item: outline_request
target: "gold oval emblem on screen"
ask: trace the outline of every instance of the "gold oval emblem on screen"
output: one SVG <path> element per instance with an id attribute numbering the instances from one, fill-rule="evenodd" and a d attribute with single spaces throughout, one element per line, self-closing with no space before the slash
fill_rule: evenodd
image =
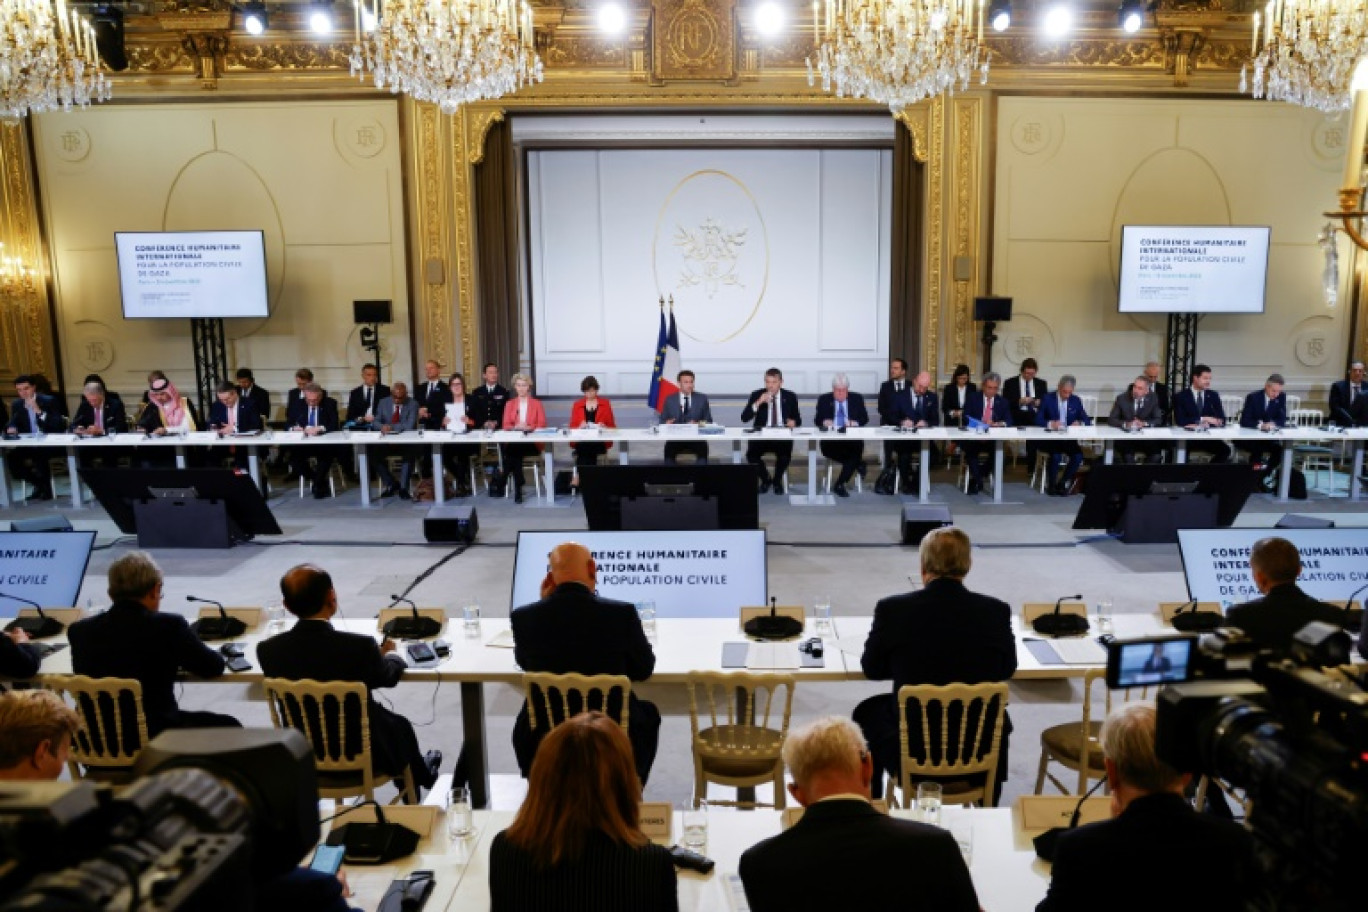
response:
<path id="1" fill-rule="evenodd" d="M 676 320 L 680 333 L 699 343 L 723 343 L 741 334 L 757 315 L 766 291 L 769 268 L 768 235 L 759 205 L 744 183 L 731 174 L 720 170 L 700 170 L 685 177 L 668 194 L 658 214 L 652 245 L 653 273 L 658 296 L 674 299 Z"/>

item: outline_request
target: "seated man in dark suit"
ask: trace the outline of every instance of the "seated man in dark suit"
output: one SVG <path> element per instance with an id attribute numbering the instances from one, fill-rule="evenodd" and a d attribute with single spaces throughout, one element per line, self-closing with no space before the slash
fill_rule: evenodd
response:
<path id="1" fill-rule="evenodd" d="M 968 395 L 964 418 L 967 427 L 975 420 L 994 427 L 1007 427 L 1011 417 L 1007 400 L 998 394 L 1001 378 L 995 371 L 984 375 L 981 382 L 981 389 Z M 983 489 L 983 476 L 979 461 L 981 457 L 994 455 L 994 443 L 972 443 L 966 442 L 961 446 L 970 476 L 969 495 L 981 493 Z"/>
<path id="2" fill-rule="evenodd" d="M 847 720 L 829 717 L 790 731 L 783 746 L 784 762 L 793 779 L 788 791 L 805 809 L 802 817 L 787 831 L 757 843 L 741 855 L 739 870 L 751 912 L 787 912 L 908 908 L 977 912 L 979 906 L 968 868 L 954 838 L 945 829 L 914 821 L 895 819 L 876 810 L 869 802 L 872 761 L 858 728 Z M 839 872 L 839 876 L 803 876 L 823 872 Z"/>
<path id="3" fill-rule="evenodd" d="M 526 672 L 592 675 L 623 675 L 634 681 L 648 680 L 655 666 L 655 655 L 632 604 L 600 598 L 594 594 L 597 567 L 587 548 L 575 542 L 563 542 L 549 554 L 550 570 L 542 585 L 542 600 L 513 610 L 510 620 L 515 642 L 515 661 Z M 644 787 L 656 753 L 660 715 L 655 705 L 632 695 L 629 704 L 629 733 L 637 771 Z M 551 726 L 543 708 L 539 707 L 535 734 L 529 725 L 527 704 L 523 705 L 515 721 L 512 740 L 521 775 L 526 779 L 539 743 Z M 591 706 L 584 709 L 600 709 L 616 719 L 620 715 L 611 701 L 607 707 Z"/>
<path id="4" fill-rule="evenodd" d="M 71 422 L 70 432 L 81 438 L 103 438 L 128 430 L 126 415 L 122 400 L 108 394 L 102 380 L 90 379 L 84 384 L 82 399 Z M 122 455 L 131 455 L 129 448 L 111 446 L 106 442 L 92 449 L 83 447 L 78 454 L 81 468 L 91 468 L 98 461 L 107 466 L 117 466 L 119 459 Z"/>
<path id="5" fill-rule="evenodd" d="M 1227 609 L 1227 623 L 1241 630 L 1261 648 L 1287 649 L 1296 633 L 1307 624 L 1317 620 L 1341 627 L 1346 619 L 1346 612 L 1338 607 L 1315 599 L 1303 592 L 1295 583 L 1303 566 L 1296 546 L 1284 538 L 1268 537 L 1258 540 L 1251 550 L 1249 561 L 1251 576 L 1262 597 Z"/>
<path id="6" fill-rule="evenodd" d="M 765 386 L 751 394 L 741 416 L 742 422 L 753 422 L 753 429 L 774 428 L 793 428 L 801 425 L 797 395 L 782 388 L 783 378 L 779 368 L 769 368 L 764 375 Z M 764 493 L 772 488 L 776 494 L 784 494 L 784 478 L 792 456 L 792 440 L 777 440 L 753 441 L 747 445 L 746 460 L 755 466 L 760 480 L 760 493 Z M 772 477 L 767 470 L 763 459 L 766 453 L 773 454 L 775 462 Z"/>
<path id="7" fill-rule="evenodd" d="M 1275 373 L 1268 377 L 1263 390 L 1252 392 L 1246 396 L 1240 415 L 1239 423 L 1242 428 L 1272 432 L 1288 425 L 1287 398 L 1283 389 L 1285 380 L 1281 374 Z M 1256 469 L 1265 469 L 1270 473 L 1275 470 L 1281 461 L 1282 446 L 1271 439 L 1269 443 L 1238 443 L 1237 448 L 1249 454 L 1250 460 Z"/>
<path id="8" fill-rule="evenodd" d="M 344 420 L 355 425 L 369 425 L 375 422 L 380 413 L 378 405 L 392 394 L 390 387 L 380 382 L 378 367 L 372 363 L 365 363 L 361 369 L 362 384 L 350 391 Z"/>
<path id="9" fill-rule="evenodd" d="M 1365 366 L 1363 361 L 1355 361 L 1350 365 L 1346 379 L 1333 383 L 1330 388 L 1328 406 L 1328 421 L 1344 426 L 1353 426 L 1357 423 L 1354 417 L 1354 409 L 1363 399 L 1368 398 L 1368 385 L 1365 385 Z"/>
<path id="10" fill-rule="evenodd" d="M 309 382 L 304 388 L 303 398 L 292 405 L 287 420 L 287 426 L 292 430 L 302 432 L 307 438 L 337 432 L 340 426 L 336 400 L 327 396 L 317 383 Z M 305 446 L 291 447 L 291 476 L 311 477 L 313 496 L 317 499 L 327 498 L 330 494 L 328 475 L 337 454 L 338 447 L 313 445 Z M 311 473 L 307 463 L 310 457 L 314 458 L 315 466 Z"/>
<path id="11" fill-rule="evenodd" d="M 381 446 L 373 449 L 377 475 L 386 483 L 381 493 L 382 498 L 396 495 L 403 500 L 410 500 L 409 485 L 415 461 L 416 448 L 408 446 Z M 419 410 L 417 403 L 408 394 L 407 384 L 397 380 L 391 392 L 380 401 L 374 412 L 373 428 L 380 430 L 382 435 L 399 434 L 416 430 Z M 388 464 L 388 459 L 397 455 L 401 460 L 401 479 L 396 482 Z"/>
<path id="12" fill-rule="evenodd" d="M 1212 376 L 1211 368 L 1204 364 L 1197 364 L 1191 370 L 1190 387 L 1176 394 L 1173 401 L 1173 419 L 1176 426 L 1192 430 L 1198 430 L 1223 427 L 1227 421 L 1220 395 L 1210 388 Z M 1223 441 L 1189 443 L 1187 449 L 1191 452 L 1205 452 L 1210 454 L 1212 463 L 1223 463 L 1229 461 L 1231 450 Z"/>
<path id="13" fill-rule="evenodd" d="M 24 630 L 17 628 L 0 633 L 0 678 L 25 679 L 33 677 L 38 671 L 42 657 L 39 649 L 30 642 L 30 638 Z"/>
<path id="14" fill-rule="evenodd" d="M 849 379 L 843 372 L 832 377 L 832 392 L 820 395 L 817 401 L 814 422 L 819 429 L 842 433 L 846 428 L 867 426 L 869 418 L 862 395 L 849 391 Z M 861 441 L 833 437 L 821 441 L 820 448 L 824 456 L 840 465 L 840 472 L 831 492 L 840 497 L 849 497 L 846 486 L 858 470 L 863 475 L 863 445 Z"/>
<path id="15" fill-rule="evenodd" d="M 15 386 L 18 397 L 12 404 L 11 415 L 5 427 L 5 434 L 34 435 L 60 433 L 66 428 L 67 422 L 60 412 L 56 398 L 41 394 L 32 375 L 21 375 L 15 378 Z M 54 498 L 49 460 L 61 454 L 60 449 L 43 447 L 10 449 L 7 458 L 12 477 L 31 483 L 37 500 L 49 500 Z"/>
<path id="16" fill-rule="evenodd" d="M 225 664 L 222 654 L 197 639 L 182 615 L 160 611 L 163 588 L 163 575 L 151 556 L 135 550 L 115 560 L 108 569 L 108 594 L 112 604 L 105 613 L 73 623 L 68 629 L 73 671 L 81 676 L 133 678 L 140 682 L 149 738 L 167 729 L 240 726 L 233 717 L 206 711 L 190 711 L 179 709 L 174 692 L 180 670 L 202 679 L 222 676 Z M 131 708 L 125 707 L 126 725 L 131 725 Z"/>
<path id="17" fill-rule="evenodd" d="M 236 370 L 236 382 L 239 388 L 240 395 L 252 402 L 264 422 L 271 420 L 270 393 L 256 384 L 252 370 L 244 367 Z"/>
<path id="18" fill-rule="evenodd" d="M 264 428 L 263 417 L 257 412 L 255 404 L 249 399 L 241 395 L 239 387 L 231 381 L 223 380 L 216 387 L 216 402 L 210 406 L 209 425 L 211 429 L 217 431 L 220 437 L 230 436 L 237 433 L 261 432 Z M 231 448 L 233 462 L 236 469 L 245 471 L 249 467 L 248 448 L 235 446 Z"/>
<path id="19" fill-rule="evenodd" d="M 1045 396 L 1037 411 L 1038 426 L 1059 432 L 1074 426 L 1084 426 L 1092 423 L 1092 419 L 1086 412 L 1079 397 L 1073 395 L 1076 382 L 1074 375 L 1064 374 L 1059 381 L 1056 391 Z M 1049 454 L 1047 476 L 1047 492 L 1054 496 L 1067 496 L 1075 476 L 1083 460 L 1081 449 L 1075 440 L 1066 440 L 1059 442 L 1041 443 L 1039 450 Z M 1068 460 L 1061 477 L 1060 466 L 1066 456 Z"/>
<path id="20" fill-rule="evenodd" d="M 852 715 L 869 743 L 875 767 L 874 795 L 879 797 L 884 773 L 899 779 L 900 761 L 898 690 L 905 685 L 997 682 L 1009 680 L 1018 666 L 1008 604 L 994 598 L 970 592 L 962 583 L 972 564 L 969 536 L 954 526 L 928 532 L 919 546 L 922 590 L 881 599 L 875 607 L 873 623 L 861 658 L 862 669 L 869 680 L 893 680 L 891 693 L 868 698 L 859 704 Z M 1010 719 L 1004 719 L 994 799 L 995 804 L 1006 776 Z M 913 757 L 925 753 L 929 746 L 912 744 Z"/>
<path id="21" fill-rule="evenodd" d="M 284 606 L 299 619 L 293 628 L 261 643 L 256 651 L 264 676 L 325 682 L 360 682 L 368 688 L 367 712 L 371 738 L 373 770 L 389 776 L 410 779 L 416 793 L 435 784 L 442 757 L 440 750 L 422 754 L 411 722 L 378 703 L 373 691 L 397 685 L 407 665 L 388 638 L 378 646 L 371 635 L 335 630 L 330 621 L 338 609 L 338 600 L 330 575 L 316 566 L 301 563 L 282 575 L 280 585 Z M 466 781 L 462 763 L 458 761 L 454 782 L 458 785 Z"/>
<path id="22" fill-rule="evenodd" d="M 1057 844 L 1048 894 L 1037 907 L 1037 912 L 1069 912 L 1104 908 L 1118 912 L 1149 912 L 1162 908 L 1202 909 L 1206 912 L 1240 912 L 1259 892 L 1260 876 L 1251 835 L 1236 823 L 1197 813 L 1183 796 L 1190 775 L 1178 772 L 1155 755 L 1156 711 L 1152 705 L 1135 703 L 1114 711 L 1105 722 L 1101 735 L 1108 784 L 1112 795 L 1112 819 L 1085 825 L 1061 834 Z M 1118 889 L 1118 865 L 1144 876 L 1125 877 L 1124 889 Z"/>
<path id="23" fill-rule="evenodd" d="M 662 424 L 707 424 L 713 421 L 708 396 L 695 390 L 696 377 L 693 371 L 685 369 L 677 374 L 679 393 L 666 399 L 662 408 L 660 418 Z M 679 455 L 692 454 L 699 464 L 708 464 L 708 443 L 701 441 L 671 441 L 664 444 L 664 460 L 674 463 Z"/>
<path id="24" fill-rule="evenodd" d="M 1108 417 L 1108 425 L 1134 432 L 1165 424 L 1158 396 L 1152 394 L 1148 377 L 1142 375 L 1136 377 L 1127 391 L 1117 395 Z M 1116 443 L 1114 449 L 1123 462 L 1134 463 L 1138 456 L 1143 455 L 1147 463 L 1158 460 L 1163 448 L 1159 445 L 1152 443 Z"/>

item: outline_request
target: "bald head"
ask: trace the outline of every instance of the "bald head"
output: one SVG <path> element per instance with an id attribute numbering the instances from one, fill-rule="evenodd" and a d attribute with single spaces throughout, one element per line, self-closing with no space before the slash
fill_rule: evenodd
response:
<path id="1" fill-rule="evenodd" d="M 930 373 L 926 371 L 922 371 L 915 376 L 914 383 L 914 387 L 919 394 L 924 393 L 929 389 L 932 381 Z"/>
<path id="2" fill-rule="evenodd" d="M 596 586 L 596 566 L 588 549 L 579 543 L 571 541 L 556 546 L 549 554 L 550 574 L 557 586 L 567 583 L 578 583 L 592 589 Z"/>
<path id="3" fill-rule="evenodd" d="M 336 595 L 330 574 L 315 565 L 301 564 L 290 569 L 281 577 L 280 586 L 285 607 L 293 614 L 300 618 L 317 618 L 328 619 L 336 609 Z"/>

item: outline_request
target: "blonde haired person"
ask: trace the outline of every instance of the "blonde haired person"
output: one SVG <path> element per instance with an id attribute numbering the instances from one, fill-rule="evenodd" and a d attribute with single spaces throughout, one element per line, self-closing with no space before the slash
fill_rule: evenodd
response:
<path id="1" fill-rule="evenodd" d="M 37 781 L 58 779 L 67 760 L 72 739 L 80 727 L 80 717 L 53 692 L 41 690 L 0 693 L 0 781 Z"/>
<path id="2" fill-rule="evenodd" d="M 528 376 L 519 372 L 511 379 L 515 394 L 505 403 L 502 424 L 503 429 L 528 432 L 546 427 L 546 415 L 541 402 L 532 396 L 533 380 Z M 536 457 L 542 449 L 541 444 L 507 443 L 501 445 L 503 469 L 514 486 L 516 503 L 522 503 L 524 482 L 523 473 L 523 460 L 529 456 Z"/>

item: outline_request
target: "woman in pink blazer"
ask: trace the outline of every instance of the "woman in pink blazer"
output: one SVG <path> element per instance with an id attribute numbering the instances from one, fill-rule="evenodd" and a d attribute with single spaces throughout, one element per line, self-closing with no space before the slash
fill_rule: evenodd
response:
<path id="1" fill-rule="evenodd" d="M 531 395 L 532 379 L 520 373 L 514 376 L 512 382 L 515 393 L 505 404 L 502 426 L 504 430 L 529 431 L 546 427 L 546 416 L 542 404 Z M 516 503 L 523 503 L 523 460 L 528 456 L 537 457 L 541 449 L 541 445 L 526 443 L 501 444 L 503 468 L 514 487 Z"/>
<path id="2" fill-rule="evenodd" d="M 605 428 L 617 428 L 610 401 L 598 396 L 599 383 L 591 374 L 582 381 L 581 389 L 584 396 L 573 404 L 569 427 L 573 429 L 587 426 Z M 575 470 L 571 483 L 572 488 L 578 488 L 578 466 L 596 464 L 598 457 L 612 447 L 612 442 L 579 442 L 570 444 L 575 453 Z"/>

